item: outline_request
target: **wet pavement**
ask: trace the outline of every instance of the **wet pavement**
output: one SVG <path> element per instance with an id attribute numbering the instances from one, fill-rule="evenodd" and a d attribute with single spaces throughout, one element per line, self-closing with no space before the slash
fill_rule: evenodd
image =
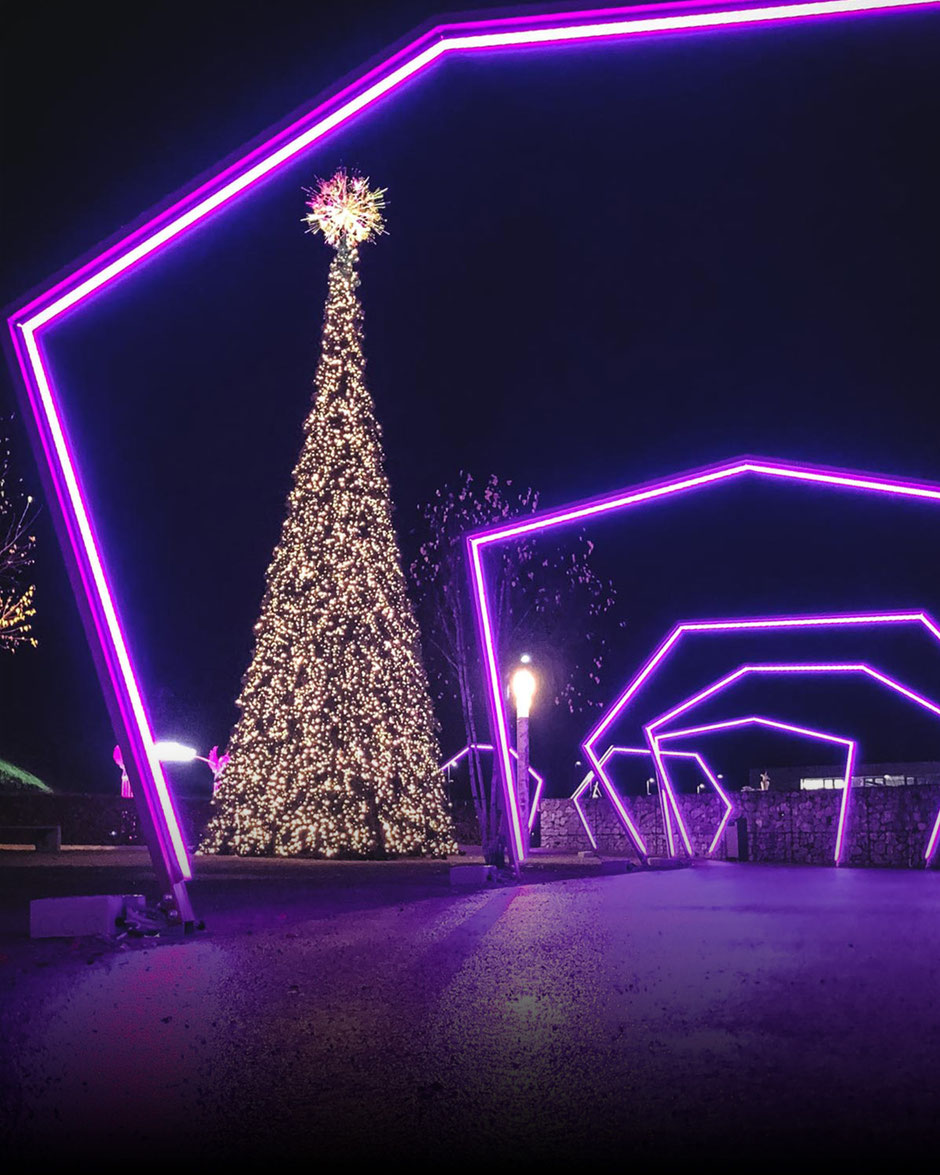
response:
<path id="1" fill-rule="evenodd" d="M 106 1168 L 130 1156 L 204 1159 L 403 1161 L 413 1167 L 616 1161 L 762 1162 L 925 1158 L 940 1143 L 940 874 L 712 864 L 682 870 L 604 876 L 546 865 L 533 883 L 451 892 L 442 863 L 351 865 L 305 862 L 209 862 L 201 865 L 193 900 L 209 929 L 194 936 L 114 946 L 91 940 L 31 943 L 21 937 L 23 898 L 55 892 L 121 892 L 147 886 L 145 861 L 92 861 L 53 868 L 0 854 L 0 972 L 4 1150 L 36 1161 L 90 1153 Z"/>

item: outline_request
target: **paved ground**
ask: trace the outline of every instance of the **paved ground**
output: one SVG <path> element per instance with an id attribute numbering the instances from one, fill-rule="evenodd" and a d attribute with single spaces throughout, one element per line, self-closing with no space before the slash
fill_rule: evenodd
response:
<path id="1" fill-rule="evenodd" d="M 547 865 L 536 883 L 465 893 L 450 892 L 440 864 L 340 865 L 294 862 L 210 862 L 194 887 L 195 902 L 210 928 L 192 939 L 116 949 L 96 943 L 30 943 L 17 937 L 25 896 L 142 888 L 144 861 L 110 857 L 111 865 L 72 864 L 54 869 L 0 853 L 1 1027 L 7 1152 L 40 1161 L 90 1150 L 105 1169 L 132 1156 L 204 1159 L 401 1160 L 411 1169 L 483 1163 L 491 1167 L 604 1159 L 626 1164 L 682 1158 L 731 1166 L 743 1159 L 772 1170 L 794 1161 L 926 1158 L 940 1143 L 940 874 L 712 864 L 678 871 L 566 878 Z"/>

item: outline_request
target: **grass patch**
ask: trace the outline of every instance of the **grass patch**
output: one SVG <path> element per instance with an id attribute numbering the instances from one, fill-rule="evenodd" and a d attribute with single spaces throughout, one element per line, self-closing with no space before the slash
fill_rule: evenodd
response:
<path id="1" fill-rule="evenodd" d="M 0 792 L 35 790 L 46 793 L 51 793 L 52 789 L 31 773 L 7 761 L 0 759 Z"/>

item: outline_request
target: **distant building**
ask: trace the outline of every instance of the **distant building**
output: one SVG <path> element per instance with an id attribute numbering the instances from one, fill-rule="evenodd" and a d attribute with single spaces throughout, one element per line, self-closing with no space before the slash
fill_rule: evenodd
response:
<path id="1" fill-rule="evenodd" d="M 844 781 L 844 771 L 836 764 L 817 766 L 750 768 L 748 785 L 755 790 L 761 790 L 761 776 L 769 774 L 771 790 L 784 791 L 842 789 Z M 852 787 L 892 787 L 935 784 L 940 784 L 940 761 L 924 762 L 857 764 L 852 776 Z"/>

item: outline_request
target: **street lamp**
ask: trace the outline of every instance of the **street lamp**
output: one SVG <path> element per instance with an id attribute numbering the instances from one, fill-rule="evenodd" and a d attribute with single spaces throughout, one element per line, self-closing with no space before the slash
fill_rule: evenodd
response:
<path id="1" fill-rule="evenodd" d="M 527 667 L 530 659 L 527 654 L 521 658 L 523 664 L 513 672 L 510 685 L 516 711 L 516 793 L 519 812 L 519 820 L 525 847 L 524 858 L 528 853 L 529 823 L 529 741 L 528 730 L 530 709 L 537 685 L 535 676 L 531 669 Z"/>
<path id="2" fill-rule="evenodd" d="M 186 746 L 174 740 L 162 740 L 154 742 L 154 748 L 160 763 L 189 763 L 200 757 L 194 748 Z"/>
<path id="3" fill-rule="evenodd" d="M 161 763 L 186 763 L 197 761 L 205 763 L 209 766 L 213 776 L 213 796 L 217 792 L 222 773 L 230 758 L 228 754 L 220 755 L 216 745 L 211 749 L 208 756 L 199 755 L 196 750 L 173 740 L 163 740 L 155 743 L 155 749 Z"/>

